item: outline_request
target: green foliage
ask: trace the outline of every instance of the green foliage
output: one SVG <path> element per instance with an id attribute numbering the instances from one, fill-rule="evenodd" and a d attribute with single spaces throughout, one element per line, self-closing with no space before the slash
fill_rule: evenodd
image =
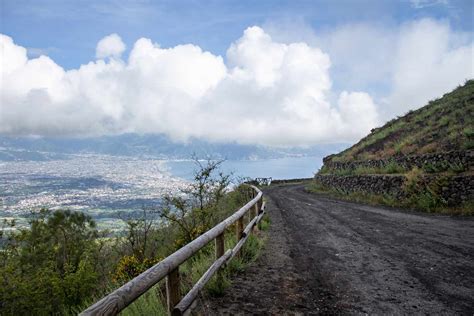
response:
<path id="1" fill-rule="evenodd" d="M 362 192 L 347 192 L 340 190 L 328 187 L 322 184 L 317 181 L 314 181 L 306 187 L 307 192 L 318 193 L 323 193 L 327 194 L 350 201 L 366 203 L 376 205 L 380 205 L 397 206 L 398 202 L 396 198 L 388 194 L 373 194 Z"/>
<path id="2" fill-rule="evenodd" d="M 330 188 L 324 185 L 318 181 L 314 181 L 314 180 L 310 182 L 305 188 L 308 192 L 319 193 L 326 193 L 332 191 Z"/>
<path id="3" fill-rule="evenodd" d="M 377 205 L 384 205 L 396 207 L 412 208 L 428 212 L 440 212 L 452 214 L 463 214 L 465 215 L 472 214 L 473 209 L 469 209 L 471 202 L 459 207 L 452 207 L 448 208 L 446 201 L 441 198 L 441 188 L 446 186 L 449 176 L 426 177 L 421 169 L 416 167 L 405 174 L 405 181 L 402 188 L 405 194 L 401 197 L 396 197 L 389 194 L 377 194 L 366 192 L 348 192 L 335 188 L 326 186 L 318 181 L 314 181 L 306 187 L 307 191 L 315 193 L 323 193 L 347 200 Z"/>
<path id="4" fill-rule="evenodd" d="M 101 282 L 98 270 L 100 257 L 100 244 L 97 240 L 98 234 L 94 221 L 84 214 L 65 210 L 51 211 L 42 209 L 30 223 L 31 228 L 2 234 L 3 242 L 3 249 L 1 253 L 0 268 L 1 281 L 0 288 L 0 310 L 2 314 L 56 314 L 70 311 L 74 307 L 80 305 L 84 299 L 93 295 Z"/>
<path id="5" fill-rule="evenodd" d="M 220 207 L 230 182 L 230 175 L 226 175 L 219 169 L 222 161 L 217 161 L 207 160 L 206 164 L 202 164 L 199 160 L 195 159 L 198 168 L 194 176 L 194 181 L 189 188 L 183 190 L 182 195 L 172 196 L 165 197 L 165 206 L 158 210 L 160 217 L 175 226 L 179 231 L 179 236 L 175 244 L 176 248 L 180 248 L 211 228 L 222 218 L 222 208 Z"/>
<path id="6" fill-rule="evenodd" d="M 331 173 L 332 171 L 332 169 L 327 167 L 328 166 L 323 165 L 318 171 L 317 174 L 324 174 Z"/>
<path id="7" fill-rule="evenodd" d="M 254 261 L 259 255 L 264 244 L 265 240 L 259 236 L 251 235 L 242 248 L 240 257 L 236 257 L 232 260 L 221 270 L 219 275 L 216 274 L 205 287 L 203 295 L 208 295 L 216 297 L 223 295 L 225 289 L 231 285 L 231 279 L 234 274 L 242 272 L 248 264 Z M 181 292 L 183 293 L 189 291 L 196 282 L 201 277 L 214 261 L 214 247 L 211 243 L 205 247 L 184 264 L 180 266 Z M 164 287 L 164 283 L 161 281 L 161 285 L 157 285 L 150 290 L 122 312 L 123 315 L 166 315 L 166 299 Z M 231 249 L 237 242 L 233 229 L 230 229 L 225 235 L 225 249 Z"/>
<path id="8" fill-rule="evenodd" d="M 442 162 L 434 163 L 427 163 L 422 166 L 423 171 L 427 172 L 428 173 L 437 173 L 446 172 L 444 171 L 455 173 L 459 173 L 463 172 L 467 170 L 466 166 L 464 165 L 460 162 L 456 162 L 440 161 Z"/>
<path id="9" fill-rule="evenodd" d="M 66 210 L 42 210 L 32 219 L 28 228 L 16 229 L 14 221 L 4 221 L 0 231 L 0 315 L 35 314 L 41 315 L 58 314 L 76 314 L 101 298 L 106 294 L 157 263 L 172 252 L 214 226 L 223 219 L 245 204 L 250 198 L 247 187 L 238 186 L 231 192 L 227 192 L 230 176 L 222 173 L 219 169 L 220 162 L 207 161 L 204 165 L 197 161 L 199 169 L 195 174 L 195 181 L 185 193 L 188 198 L 181 196 L 167 197 L 163 207 L 155 210 L 142 210 L 142 217 L 125 219 L 127 230 L 115 238 L 105 238 L 106 234 L 99 234 L 94 221 L 83 213 Z M 220 278 L 213 278 L 206 288 L 207 294 L 220 295 L 230 283 L 230 278 L 237 267 L 242 268 L 256 258 L 263 243 L 262 239 L 251 235 L 243 248 L 241 258 L 234 260 L 221 274 Z M 214 261 L 214 244 L 210 243 L 180 267 L 183 292 L 189 290 Z M 163 282 L 160 282 L 123 311 L 123 315 L 166 315 L 166 305 Z M 236 244 L 234 228 L 230 228 L 225 240 L 227 250 Z M 262 225 L 267 228 L 269 223 L 267 218 Z"/>
<path id="10" fill-rule="evenodd" d="M 463 129 L 463 133 L 466 137 L 470 139 L 474 138 L 474 129 L 471 125 L 470 127 L 465 127 L 467 128 Z"/>
<path id="11" fill-rule="evenodd" d="M 165 287 L 164 281 L 161 281 L 146 292 L 141 296 L 133 303 L 121 312 L 120 315 L 127 316 L 139 316 L 146 315 L 167 316 L 168 314 L 167 309 Z"/>
<path id="12" fill-rule="evenodd" d="M 120 283 L 124 283 L 137 276 L 155 264 L 162 260 L 162 258 L 157 258 L 153 259 L 147 258 L 140 259 L 133 255 L 129 256 L 123 256 L 118 263 L 113 278 L 114 281 Z"/>
<path id="13" fill-rule="evenodd" d="M 474 124 L 470 124 L 472 125 L 467 127 L 463 130 L 463 134 L 466 139 L 466 141 L 464 144 L 463 149 L 468 149 L 466 150 L 474 149 Z"/>
<path id="14" fill-rule="evenodd" d="M 395 174 L 402 173 L 406 171 L 406 169 L 402 166 L 393 161 L 391 161 L 384 167 L 381 173 L 391 174 Z"/>
<path id="15" fill-rule="evenodd" d="M 334 169 L 326 168 L 324 174 L 333 174 L 339 176 L 357 175 L 376 174 L 392 174 L 403 173 L 407 170 L 402 166 L 398 164 L 394 161 L 392 161 L 381 167 L 373 167 L 359 166 L 355 168 L 350 168 Z"/>
<path id="16" fill-rule="evenodd" d="M 267 231 L 269 229 L 271 222 L 271 221 L 268 215 L 264 215 L 260 223 L 260 229 L 263 231 Z"/>
<path id="17" fill-rule="evenodd" d="M 379 169 L 380 168 L 359 166 L 359 167 L 356 168 L 352 170 L 349 170 L 349 175 L 357 175 L 370 174 L 374 174 L 378 173 Z"/>
<path id="18" fill-rule="evenodd" d="M 402 154 L 423 154 L 428 148 L 432 151 L 439 152 L 470 149 L 474 149 L 474 98 L 474 80 L 468 80 L 465 84 L 436 100 L 431 101 L 425 106 L 417 110 L 408 112 L 405 116 L 394 119 L 379 128 L 373 129 L 371 133 L 362 139 L 358 143 L 338 154 L 332 156 L 331 161 L 346 161 L 370 159 L 383 159 Z M 425 147 L 429 144 L 433 144 L 429 147 Z"/>
<path id="19" fill-rule="evenodd" d="M 331 169 L 326 169 L 326 172 L 323 174 L 334 174 L 340 176 L 344 176 L 353 174 L 353 170 L 348 168 L 344 168 L 342 169 L 337 169 L 329 170 Z"/>
<path id="20" fill-rule="evenodd" d="M 430 212 L 435 211 L 437 208 L 446 206 L 446 202 L 441 198 L 440 193 L 441 188 L 448 178 L 444 177 L 438 177 L 429 181 L 424 175 L 422 171 L 416 167 L 406 174 L 406 179 L 403 188 L 407 196 L 404 204 L 412 206 L 418 209 Z"/>

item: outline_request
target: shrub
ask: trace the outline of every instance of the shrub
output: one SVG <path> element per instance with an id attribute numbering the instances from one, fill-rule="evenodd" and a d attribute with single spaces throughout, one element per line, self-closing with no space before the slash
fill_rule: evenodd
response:
<path id="1" fill-rule="evenodd" d="M 230 175 L 226 175 L 219 170 L 220 166 L 223 161 L 217 161 L 207 160 L 206 164 L 202 164 L 199 160 L 194 159 L 199 168 L 195 173 L 194 180 L 190 187 L 182 191 L 182 195 L 174 196 L 166 196 L 164 206 L 158 210 L 159 216 L 176 227 L 179 232 L 176 248 L 188 243 L 200 235 L 214 226 L 222 217 L 222 209 L 219 207 L 223 201 L 227 189 L 230 183 Z"/>
<path id="2" fill-rule="evenodd" d="M 406 174 L 406 179 L 403 188 L 406 194 L 406 199 L 403 203 L 409 206 L 413 206 L 419 209 L 427 211 L 432 211 L 435 209 L 446 205 L 446 201 L 442 200 L 440 193 L 441 187 L 446 184 L 447 177 L 437 177 L 430 180 L 424 177 L 422 171 L 416 167 Z"/>
<path id="3" fill-rule="evenodd" d="M 70 312 L 72 308 L 80 305 L 83 301 L 97 293 L 97 284 L 101 283 L 101 276 L 99 272 L 100 260 L 100 243 L 96 240 L 99 236 L 94 221 L 88 216 L 82 213 L 65 210 L 52 211 L 43 209 L 30 221 L 30 228 L 22 228 L 7 234 L 2 234 L 3 242 L 3 248 L 0 254 L 0 273 L 2 277 L 0 281 L 0 313 L 5 315 L 14 314 L 57 314 Z"/>
<path id="4" fill-rule="evenodd" d="M 385 166 L 383 171 L 385 171 L 381 173 L 393 174 L 397 173 L 401 173 L 405 171 L 405 168 L 394 161 L 391 161 Z"/>
<path id="5" fill-rule="evenodd" d="M 163 259 L 164 258 L 157 258 L 153 259 L 145 258 L 140 260 L 140 259 L 133 255 L 129 256 L 123 256 L 119 261 L 113 276 L 113 280 L 118 283 L 124 283 L 128 281 L 137 276 Z"/>

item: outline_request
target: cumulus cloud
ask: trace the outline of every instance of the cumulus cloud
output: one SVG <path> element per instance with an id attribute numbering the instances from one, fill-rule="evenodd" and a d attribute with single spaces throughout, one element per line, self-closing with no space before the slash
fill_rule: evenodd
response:
<path id="1" fill-rule="evenodd" d="M 14 43 L 10 37 L 1 34 L 0 42 L 2 54 L 1 77 L 0 133 L 14 135 L 77 135 L 82 136 L 112 134 L 127 132 L 150 133 L 164 133 L 181 142 L 193 137 L 222 142 L 234 141 L 240 143 L 280 146 L 309 145 L 318 143 L 354 140 L 363 135 L 378 123 L 377 110 L 372 98 L 365 92 L 342 92 L 336 104 L 329 103 L 328 96 L 331 92 L 331 80 L 329 76 L 330 58 L 326 53 L 303 42 L 283 44 L 275 41 L 260 27 L 249 27 L 240 39 L 231 44 L 227 52 L 227 65 L 222 58 L 191 44 L 163 48 L 145 37 L 137 40 L 130 52 L 128 60 L 120 58 L 126 47 L 118 35 L 112 33 L 97 44 L 97 60 L 75 69 L 66 71 L 47 56 L 29 59 L 24 48 Z"/>
<path id="2" fill-rule="evenodd" d="M 116 33 L 106 37 L 97 44 L 97 59 L 76 69 L 66 71 L 47 56 L 28 58 L 27 51 L 7 36 L 0 35 L 1 62 L 0 67 L 0 133 L 12 135 L 44 135 L 93 136 L 129 132 L 166 134 L 176 141 L 184 141 L 193 137 L 219 142 L 232 142 L 278 146 L 310 145 L 325 142 L 355 141 L 380 123 L 380 112 L 387 119 L 423 105 L 428 101 L 452 89 L 465 80 L 473 77 L 473 48 L 472 34 L 453 31 L 447 22 L 423 19 L 402 25 L 399 29 L 374 28 L 364 24 L 340 27 L 321 36 L 309 31 L 296 42 L 281 37 L 277 39 L 258 27 L 250 27 L 228 48 L 226 60 L 191 44 L 163 48 L 149 39 L 141 38 L 134 43 L 127 60 L 121 58 L 126 46 Z M 364 90 L 369 87 L 386 86 L 374 100 L 368 93 L 359 91 L 334 92 L 331 74 L 336 77 L 338 87 L 348 85 L 340 90 Z"/>
<path id="3" fill-rule="evenodd" d="M 423 19 L 402 25 L 399 29 L 374 28 L 363 24 L 340 27 L 319 37 L 309 31 L 296 42 L 280 37 L 278 41 L 260 27 L 250 27 L 228 48 L 226 60 L 191 44 L 163 48 L 149 39 L 141 38 L 134 43 L 127 60 L 121 58 L 126 46 L 116 33 L 106 37 L 97 44 L 97 59 L 76 69 L 66 71 L 47 56 L 28 58 L 27 49 L 18 45 L 8 36 L 0 35 L 1 56 L 0 73 L 0 133 L 14 135 L 48 135 L 91 136 L 129 132 L 146 133 L 165 133 L 178 142 L 194 137 L 212 141 L 279 146 L 310 145 L 325 142 L 355 141 L 383 121 L 424 105 L 428 101 L 454 88 L 465 80 L 473 77 L 473 48 L 472 34 L 453 31 L 447 22 Z M 335 77 L 338 88 L 371 91 L 371 95 L 360 91 L 344 91 L 337 94 L 332 85 Z"/>
<path id="4" fill-rule="evenodd" d="M 125 51 L 126 47 L 119 35 L 114 33 L 107 36 L 100 40 L 97 45 L 96 50 L 96 57 L 102 59 L 100 58 L 115 57 L 119 58 L 124 51 Z"/>
<path id="5" fill-rule="evenodd" d="M 430 100 L 436 98 L 462 84 L 468 79 L 474 78 L 474 60 L 473 33 L 453 30 L 447 21 L 426 18 L 395 26 L 386 26 L 367 23 L 349 24 L 317 32 L 307 25 L 299 23 L 293 30 L 289 23 L 284 24 L 284 29 L 279 28 L 279 24 L 270 24 L 268 28 L 271 35 L 287 43 L 291 38 L 298 38 L 322 49 L 331 56 L 332 66 L 329 73 L 337 88 L 366 91 L 375 99 L 380 118 L 384 121 L 425 105 Z M 420 1 L 420 5 L 426 2 Z"/>
<path id="6" fill-rule="evenodd" d="M 448 92 L 466 80 L 474 77 L 474 44 L 472 40 L 472 34 L 466 34 L 452 31 L 448 23 L 435 21 L 431 19 L 423 19 L 418 21 L 409 23 L 402 27 L 399 34 L 396 53 L 393 60 L 392 89 L 387 101 L 391 108 L 389 112 L 401 114 L 411 109 L 425 105 L 427 101 L 439 97 L 443 92 Z"/>

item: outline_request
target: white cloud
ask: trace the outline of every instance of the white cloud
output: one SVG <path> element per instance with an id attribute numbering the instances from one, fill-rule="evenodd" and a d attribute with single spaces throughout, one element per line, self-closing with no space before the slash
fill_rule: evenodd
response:
<path id="1" fill-rule="evenodd" d="M 430 100 L 454 88 L 465 80 L 473 77 L 473 48 L 472 34 L 453 31 L 447 23 L 430 19 L 424 19 L 402 25 L 399 29 L 372 28 L 364 24 L 343 26 L 321 35 L 306 31 L 306 38 L 297 43 L 286 40 L 277 41 L 260 27 L 249 27 L 239 39 L 231 44 L 227 52 L 227 62 L 195 45 L 180 45 L 170 48 L 163 48 L 149 39 L 142 38 L 136 41 L 127 60 L 120 58 L 125 46 L 118 35 L 109 35 L 98 43 L 97 60 L 67 72 L 47 56 L 29 59 L 25 48 L 15 44 L 9 36 L 0 35 L 1 54 L 1 76 L 0 133 L 16 135 L 73 135 L 86 136 L 128 132 L 149 133 L 164 133 L 176 140 L 183 141 L 193 137 L 222 142 L 231 141 L 279 146 L 294 145 L 309 145 L 324 142 L 355 141 L 380 123 L 379 114 L 386 120 L 424 105 Z M 344 86 L 346 90 L 364 90 L 385 84 L 384 94 L 379 91 L 376 101 L 366 92 L 345 91 L 338 93 L 332 87 L 331 70 L 339 87 Z"/>
<path id="2" fill-rule="evenodd" d="M 97 45 L 96 52 L 96 57 L 100 59 L 110 57 L 114 57 L 118 58 L 125 51 L 126 47 L 119 35 L 114 33 L 107 36 L 100 40 Z"/>
<path id="3" fill-rule="evenodd" d="M 413 8 L 418 9 L 420 9 L 437 5 L 447 5 L 449 4 L 448 0 L 410 0 L 410 2 Z"/>
<path id="4" fill-rule="evenodd" d="M 402 114 L 407 111 L 425 105 L 429 100 L 434 99 L 451 90 L 468 79 L 474 78 L 474 44 L 472 40 L 472 35 L 459 33 L 452 31 L 449 24 L 428 19 L 425 19 L 406 24 L 401 28 L 398 39 L 397 50 L 393 59 L 392 89 L 387 101 L 390 106 L 390 113 Z"/>
<path id="5" fill-rule="evenodd" d="M 364 24 L 343 26 L 318 36 L 307 29 L 297 43 L 287 39 L 294 37 L 287 31 L 279 41 L 259 27 L 249 27 L 239 39 L 231 44 L 227 52 L 227 65 L 222 58 L 191 44 L 163 48 L 146 38 L 137 40 L 130 52 L 128 60 L 120 58 L 126 47 L 117 34 L 109 35 L 98 43 L 97 59 L 77 69 L 66 71 L 47 56 L 29 59 L 26 49 L 14 43 L 10 37 L 1 34 L 0 133 L 15 135 L 77 135 L 82 136 L 112 134 L 127 132 L 150 133 L 164 133 L 181 142 L 193 137 L 222 142 L 234 141 L 239 143 L 281 146 L 308 145 L 326 142 L 355 141 L 380 123 L 379 112 L 387 119 L 423 105 L 428 101 L 452 89 L 465 80 L 473 77 L 473 47 L 472 34 L 453 31 L 447 23 L 430 19 L 423 19 L 394 28 L 375 28 Z M 375 101 L 368 93 L 356 91 L 379 85 L 387 86 Z M 357 90 L 336 93 L 330 75 L 333 68 L 334 75 L 341 90 Z"/>
<path id="6" fill-rule="evenodd" d="M 327 98 L 331 88 L 329 56 L 319 49 L 302 42 L 285 44 L 276 42 L 259 27 L 250 27 L 227 51 L 228 66 L 222 59 L 194 45 L 180 45 L 170 48 L 162 48 L 148 39 L 139 39 L 132 48 L 128 60 L 121 59 L 125 46 L 118 35 L 110 35 L 100 41 L 97 48 L 97 60 L 67 72 L 46 56 L 28 60 L 25 48 L 16 45 L 9 36 L 0 36 L 2 51 L 2 77 L 0 115 L 0 133 L 18 135 L 95 135 L 128 132 L 143 132 L 164 133 L 181 142 L 193 136 L 213 141 L 248 143 L 280 146 L 293 145 L 309 145 L 317 143 L 355 140 L 377 124 L 377 112 L 373 100 L 366 92 L 343 92 L 335 106 Z M 106 61 L 101 58 L 113 57 Z"/>
<path id="7" fill-rule="evenodd" d="M 332 66 L 330 72 L 336 88 L 368 91 L 378 105 L 378 112 L 385 121 L 411 110 L 426 105 L 429 100 L 440 97 L 468 79 L 474 78 L 474 58 L 473 33 L 453 30 L 447 21 L 426 18 L 399 25 L 386 26 L 366 23 L 349 24 L 326 30 L 316 31 L 304 24 L 298 23 L 295 29 L 291 29 L 291 23 L 286 23 L 282 29 L 276 24 L 269 24 L 270 33 L 285 42 L 292 38 L 299 38 L 320 48 L 331 56 Z"/>

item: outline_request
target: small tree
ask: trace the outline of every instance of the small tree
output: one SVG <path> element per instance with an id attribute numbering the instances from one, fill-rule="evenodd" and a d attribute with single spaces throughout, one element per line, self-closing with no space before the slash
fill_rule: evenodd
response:
<path id="1" fill-rule="evenodd" d="M 65 210 L 52 211 L 43 208 L 31 222 L 29 228 L 21 228 L 8 234 L 2 233 L 3 245 L 0 267 L 0 314 L 58 314 L 80 304 L 95 293 L 101 277 L 97 270 L 100 259 L 99 257 L 100 245 L 97 241 L 98 233 L 95 223 L 90 217 L 82 213 Z"/>
<path id="2" fill-rule="evenodd" d="M 225 174 L 219 169 L 224 160 L 216 160 L 207 159 L 205 164 L 193 156 L 197 169 L 194 174 L 194 182 L 187 188 L 181 191 L 182 195 L 172 196 L 166 196 L 164 205 L 159 211 L 159 215 L 164 219 L 178 227 L 180 234 L 179 238 L 175 242 L 177 247 L 183 246 L 214 226 L 219 218 L 220 213 L 219 206 L 230 183 L 231 174 Z"/>
<path id="3" fill-rule="evenodd" d="M 126 242 L 130 248 L 132 255 L 136 257 L 139 261 L 143 261 L 147 257 L 154 257 L 155 253 L 153 249 L 155 247 L 148 247 L 148 246 L 152 233 L 155 229 L 154 229 L 156 218 L 153 216 L 154 214 L 145 208 L 143 208 L 141 218 L 134 218 L 126 220 L 127 228 Z"/>
<path id="4" fill-rule="evenodd" d="M 141 218 L 131 217 L 127 219 L 123 219 L 126 223 L 127 227 L 125 237 L 117 239 L 118 252 L 120 257 L 116 265 L 112 279 L 117 282 L 122 283 L 127 281 L 138 275 L 162 259 L 158 255 L 158 251 L 163 250 L 163 245 L 160 245 L 161 238 L 164 227 L 156 227 L 156 222 L 157 216 L 156 211 L 143 208 Z"/>

